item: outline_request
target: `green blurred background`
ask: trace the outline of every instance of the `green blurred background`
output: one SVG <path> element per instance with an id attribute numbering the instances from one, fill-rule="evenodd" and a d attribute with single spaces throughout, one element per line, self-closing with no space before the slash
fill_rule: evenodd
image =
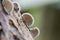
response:
<path id="1" fill-rule="evenodd" d="M 40 29 L 40 34 L 39 37 L 36 38 L 36 40 L 44 40 L 45 35 L 46 37 L 45 40 L 49 40 L 50 37 L 49 37 L 50 33 L 47 30 L 45 30 L 45 32 L 44 32 L 44 30 L 43 30 L 44 28 L 43 28 L 44 24 L 43 24 L 44 22 L 43 22 L 45 19 L 43 19 L 44 16 L 43 15 L 44 15 L 44 12 L 46 9 L 48 5 L 48 7 L 56 5 L 57 6 L 57 5 L 56 5 L 57 3 L 59 4 L 59 2 L 56 2 L 56 3 L 49 3 L 45 5 L 42 5 L 37 7 L 29 8 L 29 9 L 22 9 L 22 11 L 21 11 L 22 13 L 26 13 L 26 12 L 32 14 L 33 17 L 33 16 L 35 21 L 34 21 L 34 25 L 32 27 L 38 27 Z M 54 13 L 51 10 L 53 10 L 52 8 L 51 10 L 49 9 L 47 9 L 51 11 L 51 13 Z M 48 21 L 48 24 L 49 24 L 49 21 Z M 51 16 L 52 14 L 50 14 Z M 48 27 L 46 29 L 48 28 L 49 29 Z M 49 31 L 52 32 L 52 31 Z M 49 33 L 47 34 L 47 33 Z M 47 11 L 48 12 L 48 11 Z M 46 14 L 47 15 L 47 14 Z M 49 15 L 49 14 L 48 15 Z M 48 16 L 49 17 L 49 16 Z M 48 19 L 47 19 L 48 20 Z M 52 24 L 52 23 L 51 23 Z M 46 34 L 45 33 L 46 33 Z M 44 37 L 43 37 L 44 36 Z M 47 38 L 47 39 L 46 39 Z M 50 40 L 51 40 L 51 39 Z"/>
<path id="2" fill-rule="evenodd" d="M 40 29 L 40 34 L 39 37 L 36 38 L 36 40 L 55 40 L 55 38 L 53 37 L 53 32 L 52 31 L 53 31 L 53 27 L 52 26 L 50 27 L 50 25 L 52 25 L 52 20 L 50 24 L 49 23 L 52 18 L 55 14 L 54 14 L 55 13 L 55 10 L 54 7 L 56 7 L 57 6 L 58 10 L 60 6 L 58 6 L 58 4 L 60 5 L 60 1 L 59 0 L 18 0 L 19 3 L 20 3 L 21 6 L 21 13 L 26 13 L 26 12 L 32 14 L 33 17 L 33 16 L 35 21 L 34 21 L 34 25 L 32 27 L 38 27 Z M 46 10 L 46 12 L 48 12 L 48 14 L 45 13 L 46 15 L 45 15 L 46 16 L 47 14 L 48 16 L 44 18 L 44 12 Z M 45 22 L 47 27 L 43 27 L 44 26 L 44 22 Z M 47 18 L 47 21 L 46 22 L 44 21 Z M 51 10 L 48 12 L 48 10 Z M 49 20 L 49 17 L 50 17 L 50 20 Z M 53 8 L 51 8 L 52 6 Z M 51 11 L 52 9 L 53 11 Z M 49 26 L 47 26 L 49 24 Z M 48 8 L 51 8 L 51 9 Z M 48 9 L 48 10 L 45 9 Z M 57 4 L 57 3 L 59 3 Z M 57 5 L 56 4 L 57 4 Z M 48 6 L 48 7 L 47 7 Z M 54 9 L 54 10 L 53 9 Z M 53 16 L 52 15 L 53 15 Z M 52 16 L 52 17 L 51 16 Z M 47 22 L 48 21 L 48 22 Z M 51 29 L 52 29 L 52 30 Z M 50 36 L 51 35 L 51 36 Z M 54 38 L 54 39 L 53 39 Z"/>

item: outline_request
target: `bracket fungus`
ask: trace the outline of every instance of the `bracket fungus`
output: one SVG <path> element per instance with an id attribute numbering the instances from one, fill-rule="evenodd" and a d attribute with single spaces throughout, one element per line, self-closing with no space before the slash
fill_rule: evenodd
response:
<path id="1" fill-rule="evenodd" d="M 13 2 L 11 0 L 2 0 L 2 1 L 0 0 L 0 40 L 34 40 L 35 38 L 34 37 L 36 37 L 38 34 L 39 33 L 39 30 L 35 28 L 35 29 L 31 29 L 28 27 L 29 26 L 31 26 L 34 23 L 34 19 L 31 17 L 31 15 L 28 14 L 23 14 L 21 15 L 20 9 L 21 10 L 21 8 L 19 8 L 21 6 L 17 2 L 14 1 Z M 29 20 L 30 22 L 27 21 L 26 20 L 28 20 L 28 19 L 26 19 L 26 16 L 28 16 L 29 19 L 31 19 L 31 20 Z M 26 24 L 24 23 L 23 19 L 25 19 Z M 36 33 L 36 35 L 32 35 Z M 25 25 L 28 25 L 28 26 Z M 6 10 L 4 11 L 4 10 Z M 8 14 L 6 15 L 6 14 Z M 24 17 L 22 18 L 22 17 Z M 2 6 L 3 5 L 3 6 Z M 18 11 L 18 12 L 17 11 Z M 29 29 L 28 28 L 29 28 Z M 36 32 L 37 32 L 37 33 Z"/>

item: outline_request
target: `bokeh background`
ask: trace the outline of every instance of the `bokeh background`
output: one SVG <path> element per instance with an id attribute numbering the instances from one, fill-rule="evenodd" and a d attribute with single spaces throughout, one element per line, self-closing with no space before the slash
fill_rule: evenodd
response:
<path id="1" fill-rule="evenodd" d="M 60 20 L 59 16 L 60 18 L 59 14 L 60 16 L 60 0 L 17 0 L 17 3 L 18 1 L 21 7 L 21 13 L 25 13 L 26 12 L 32 14 L 32 15 L 34 18 L 35 22 L 33 26 L 31 27 L 38 27 L 40 30 L 41 31 L 39 37 L 36 38 L 36 40 L 60 40 L 60 34 L 59 36 L 60 31 L 59 27 L 60 29 L 60 23 L 59 18 Z M 59 25 L 58 26 L 58 24 L 59 24 Z M 56 30 L 57 30 L 57 31 L 56 32 Z"/>

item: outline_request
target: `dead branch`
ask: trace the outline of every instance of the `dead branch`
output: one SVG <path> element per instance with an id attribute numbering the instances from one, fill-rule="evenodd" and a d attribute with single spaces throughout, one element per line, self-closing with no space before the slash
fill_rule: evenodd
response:
<path id="1" fill-rule="evenodd" d="M 23 21 L 19 8 L 20 9 L 18 6 L 14 5 L 13 3 L 15 2 L 11 3 L 11 1 L 8 0 L 4 0 L 4 2 L 2 4 L 2 0 L 0 0 L 0 40 L 34 40 L 33 36 L 32 36 L 32 31 L 30 31 L 26 25 Z M 14 8 L 14 6 L 17 6 Z M 34 29 L 35 31 L 37 31 Z M 14 5 L 14 6 L 11 5 Z M 4 3 L 4 5 L 3 4 Z M 10 7 L 12 7 L 10 8 Z M 17 4 L 18 5 L 18 4 Z M 12 9 L 13 8 L 13 9 Z M 35 33 L 36 33 L 36 32 Z M 37 34 L 36 35 L 37 35 Z"/>

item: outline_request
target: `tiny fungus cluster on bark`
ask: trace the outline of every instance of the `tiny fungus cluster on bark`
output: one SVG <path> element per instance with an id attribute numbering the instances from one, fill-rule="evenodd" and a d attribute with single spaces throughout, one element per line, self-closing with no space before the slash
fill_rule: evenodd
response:
<path id="1" fill-rule="evenodd" d="M 22 15 L 20 11 L 21 11 L 21 9 L 19 3 L 15 1 L 9 0 L 0 0 L 0 40 L 35 40 L 35 39 L 39 34 L 40 32 L 38 28 L 37 27 L 33 28 L 29 28 L 34 24 L 34 19 L 32 15 L 28 13 L 24 13 Z"/>

